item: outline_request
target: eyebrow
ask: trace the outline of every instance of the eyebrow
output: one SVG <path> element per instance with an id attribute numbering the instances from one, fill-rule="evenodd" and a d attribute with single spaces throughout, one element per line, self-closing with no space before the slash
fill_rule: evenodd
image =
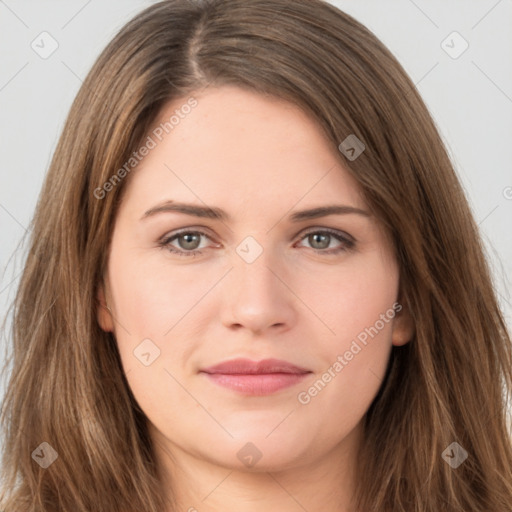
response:
<path id="1" fill-rule="evenodd" d="M 230 215 L 222 209 L 215 207 L 205 207 L 197 205 L 168 200 L 151 208 L 144 213 L 140 220 L 144 220 L 157 214 L 167 212 L 175 212 L 202 218 L 218 220 L 228 223 L 231 219 Z M 288 219 L 292 222 L 299 222 L 319 218 L 330 215 L 337 214 L 358 214 L 367 217 L 372 217 L 369 212 L 352 206 L 344 205 L 326 205 L 292 213 Z"/>

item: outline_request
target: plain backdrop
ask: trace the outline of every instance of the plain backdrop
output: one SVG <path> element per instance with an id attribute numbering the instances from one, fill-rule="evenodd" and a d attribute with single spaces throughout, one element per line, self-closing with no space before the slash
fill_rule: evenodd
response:
<path id="1" fill-rule="evenodd" d="M 482 232 L 493 270 L 501 304 L 510 327 L 511 323 L 512 229 L 512 0 L 340 0 L 331 2 L 366 25 L 390 48 L 412 78 L 433 116 L 454 163 Z M 27 230 L 45 174 L 72 101 L 93 62 L 112 37 L 133 15 L 154 2 L 135 0 L 117 0 L 106 2 L 98 0 L 0 0 L 0 269 L 0 312 L 3 320 L 8 303 L 13 299 L 25 254 L 16 246 Z M 0 364 L 8 341 L 6 332 L 0 341 Z M 3 395 L 5 382 L 0 382 L 0 401 Z"/>

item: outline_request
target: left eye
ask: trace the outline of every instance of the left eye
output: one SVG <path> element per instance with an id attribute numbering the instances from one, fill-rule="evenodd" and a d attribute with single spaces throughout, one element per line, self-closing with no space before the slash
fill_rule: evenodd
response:
<path id="1" fill-rule="evenodd" d="M 209 238 L 206 233 L 199 231 L 184 231 L 163 239 L 160 243 L 161 247 L 166 247 L 171 252 L 183 256 L 193 256 L 203 253 L 198 248 L 201 237 Z M 178 240 L 181 247 L 176 248 L 171 242 Z"/>
<path id="2" fill-rule="evenodd" d="M 354 248 L 355 242 L 351 236 L 341 232 L 323 229 L 323 230 L 310 231 L 301 237 L 300 241 L 306 240 L 313 245 L 317 245 L 317 247 L 311 247 L 315 252 L 323 254 L 336 254 L 343 251 L 347 251 Z M 200 246 L 201 236 L 210 239 L 206 232 L 198 231 L 183 231 L 164 238 L 160 241 L 159 245 L 166 248 L 172 253 L 186 257 L 193 257 L 203 253 L 199 248 Z M 339 247 L 329 248 L 333 239 L 340 243 Z M 178 240 L 178 247 L 172 243 Z"/>
<path id="3" fill-rule="evenodd" d="M 325 254 L 336 254 L 340 252 L 349 250 L 354 248 L 355 242 L 353 238 L 346 234 L 340 232 L 329 230 L 319 230 L 315 231 L 312 231 L 304 235 L 301 240 L 307 239 L 310 244 L 318 245 L 321 247 L 311 247 L 315 252 Z M 337 247 L 331 248 L 328 250 L 330 243 L 334 239 L 336 240 L 341 244 Z"/>

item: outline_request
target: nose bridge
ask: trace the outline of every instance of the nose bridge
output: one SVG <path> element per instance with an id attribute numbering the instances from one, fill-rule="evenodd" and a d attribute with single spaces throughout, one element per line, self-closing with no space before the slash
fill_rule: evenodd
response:
<path id="1" fill-rule="evenodd" d="M 275 275 L 276 271 L 275 259 L 271 257 L 270 250 L 266 250 L 254 261 L 249 263 L 241 258 L 235 265 L 234 271 L 241 290 L 247 289 L 253 294 L 270 293 L 271 289 L 275 288 L 277 279 Z"/>
<path id="2" fill-rule="evenodd" d="M 227 311 L 224 321 L 230 324 L 238 324 L 253 330 L 261 330 L 274 325 L 290 324 L 293 319 L 293 311 L 292 294 L 287 286 L 283 283 L 278 258 L 268 243 L 265 248 L 252 237 L 248 237 L 239 244 L 234 255 L 233 269 L 230 273 L 226 299 Z"/>
<path id="3" fill-rule="evenodd" d="M 257 242 L 251 237 L 247 237 L 251 239 L 245 240 L 237 247 L 233 273 L 236 281 L 238 296 L 251 295 L 256 301 L 267 300 L 280 294 L 279 287 L 280 283 L 276 276 L 277 271 L 276 258 L 272 248 L 268 244 L 265 248 Z"/>

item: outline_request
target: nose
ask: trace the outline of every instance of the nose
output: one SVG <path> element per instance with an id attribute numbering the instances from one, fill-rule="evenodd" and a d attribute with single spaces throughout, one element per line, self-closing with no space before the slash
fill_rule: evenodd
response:
<path id="1" fill-rule="evenodd" d="M 290 329 L 296 320 L 296 313 L 295 303 L 297 299 L 293 292 L 293 285 L 288 277 L 283 265 L 276 264 L 276 260 L 270 257 L 269 251 L 265 250 L 253 263 L 248 263 L 235 254 L 234 259 L 234 267 L 226 278 L 221 316 L 223 325 L 232 330 L 246 329 L 257 334 L 264 334 L 268 329 L 273 333 Z"/>

